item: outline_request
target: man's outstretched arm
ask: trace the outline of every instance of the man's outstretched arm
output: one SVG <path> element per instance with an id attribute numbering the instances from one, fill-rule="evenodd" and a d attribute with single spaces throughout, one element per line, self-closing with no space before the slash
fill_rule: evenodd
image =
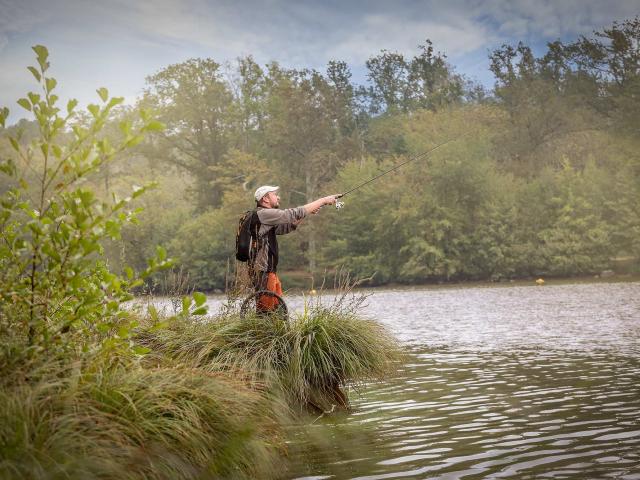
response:
<path id="1" fill-rule="evenodd" d="M 276 226 L 276 234 L 280 235 L 288 233 L 296 229 L 296 226 L 309 214 L 316 214 L 322 206 L 326 205 L 335 204 L 340 195 L 330 195 L 316 200 L 300 207 L 282 209 L 270 208 L 258 209 L 258 216 L 261 223 L 266 226 Z"/>
<path id="2" fill-rule="evenodd" d="M 328 205 L 335 204 L 337 200 L 341 195 L 340 194 L 336 194 L 320 198 L 303 206 L 307 214 L 313 214 L 317 213 L 322 206 Z"/>

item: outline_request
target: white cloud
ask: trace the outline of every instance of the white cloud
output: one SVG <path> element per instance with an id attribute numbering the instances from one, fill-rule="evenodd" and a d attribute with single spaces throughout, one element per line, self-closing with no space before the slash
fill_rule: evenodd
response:
<path id="1" fill-rule="evenodd" d="M 330 49 L 330 55 L 338 58 L 342 58 L 350 62 L 362 62 L 382 49 L 398 51 L 407 54 L 416 54 L 418 45 L 424 44 L 427 38 L 433 42 L 435 48 L 450 56 L 460 55 L 476 50 L 491 40 L 492 36 L 482 25 L 463 20 L 455 24 L 446 24 L 434 21 L 429 21 L 417 19 L 402 19 L 395 16 L 386 16 L 377 14 L 368 16 L 359 24 L 334 47 Z"/>
<path id="2" fill-rule="evenodd" d="M 593 31 L 609 25 L 614 21 L 634 17 L 640 13 L 640 5 L 637 0 L 610 0 L 605 2 L 600 0 L 564 0 L 560 1 L 546 0 L 487 0 L 477 4 L 466 11 L 479 18 L 487 18 L 495 24 L 499 32 L 507 37 L 515 37 L 523 40 L 532 37 L 551 39 L 562 37 L 574 37 L 581 34 L 589 34 Z"/>
<path id="3" fill-rule="evenodd" d="M 418 46 L 428 38 L 433 41 L 435 49 L 446 54 L 452 64 L 467 69 L 458 71 L 474 76 L 487 75 L 487 52 L 503 43 L 536 42 L 540 45 L 557 38 L 572 39 L 610 25 L 612 21 L 635 17 L 639 12 L 637 0 L 477 0 L 320 0 L 92 0 L 0 0 L 0 105 L 14 103 L 17 90 L 22 95 L 29 87 L 29 78 L 24 67 L 34 60 L 29 47 L 37 43 L 47 44 L 51 52 L 52 72 L 73 95 L 94 99 L 96 86 L 106 85 L 117 95 L 135 96 L 142 90 L 145 76 L 166 66 L 193 57 L 211 57 L 221 62 L 250 54 L 261 64 L 275 59 L 285 66 L 323 69 L 329 59 L 346 60 L 353 69 L 363 69 L 364 60 L 384 49 L 400 51 L 406 55 L 416 55 Z"/>
<path id="4" fill-rule="evenodd" d="M 234 9 L 220 5 L 214 5 L 204 0 L 192 0 L 188 2 L 178 2 L 171 0 L 148 0 L 132 3 L 120 0 L 123 9 L 129 9 L 127 18 L 122 21 L 136 33 L 137 38 L 159 47 L 168 46 L 175 48 L 187 48 L 194 45 L 214 51 L 227 53 L 230 57 L 237 56 L 238 52 L 247 51 L 264 44 L 269 40 L 256 25 L 243 24 L 243 18 L 239 13 L 240 7 Z"/>

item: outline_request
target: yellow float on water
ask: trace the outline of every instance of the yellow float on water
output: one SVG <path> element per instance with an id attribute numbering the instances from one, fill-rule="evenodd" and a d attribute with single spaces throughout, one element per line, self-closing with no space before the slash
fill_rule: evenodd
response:
<path id="1" fill-rule="evenodd" d="M 541 278 L 540 278 L 535 281 L 536 284 L 542 286 L 540 285 L 544 285 L 545 281 Z"/>

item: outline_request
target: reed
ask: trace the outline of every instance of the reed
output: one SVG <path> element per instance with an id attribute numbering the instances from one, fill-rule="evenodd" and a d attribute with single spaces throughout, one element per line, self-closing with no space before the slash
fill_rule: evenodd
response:
<path id="1" fill-rule="evenodd" d="M 276 475 L 276 463 L 284 444 L 281 427 L 285 422 L 275 402 L 265 393 L 227 375 L 174 365 L 155 368 L 144 367 L 138 363 L 119 360 L 115 362 L 103 358 L 85 362 L 67 362 L 46 368 L 36 381 L 23 381 L 4 386 L 0 392 L 0 478 L 206 478 L 268 478 Z"/>

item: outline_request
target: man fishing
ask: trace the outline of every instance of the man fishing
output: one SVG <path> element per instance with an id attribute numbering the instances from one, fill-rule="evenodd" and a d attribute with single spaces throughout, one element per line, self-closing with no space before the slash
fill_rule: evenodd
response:
<path id="1" fill-rule="evenodd" d="M 277 268 L 279 255 L 276 235 L 286 234 L 294 231 L 303 219 L 310 214 L 316 214 L 323 206 L 335 204 L 340 195 L 331 195 L 320 198 L 303 206 L 285 209 L 279 209 L 280 198 L 277 192 L 280 187 L 266 185 L 260 187 L 255 191 L 256 209 L 252 222 L 252 236 L 256 246 L 249 257 L 248 264 L 252 282 L 256 291 L 267 290 L 282 296 L 282 286 L 277 274 Z M 277 298 L 264 295 L 258 299 L 257 307 L 258 311 L 265 312 L 274 310 L 278 304 Z"/>
<path id="2" fill-rule="evenodd" d="M 248 261 L 249 271 L 256 292 L 265 290 L 274 293 L 279 296 L 283 293 L 280 281 L 277 276 L 278 250 L 276 235 L 286 234 L 296 229 L 297 225 L 309 214 L 316 214 L 323 205 L 335 204 L 338 209 L 344 205 L 336 200 L 350 194 L 409 163 L 426 156 L 435 150 L 468 134 L 469 132 L 443 142 L 399 164 L 340 194 L 325 196 L 301 207 L 279 210 L 279 203 L 280 199 L 277 193 L 279 186 L 261 186 L 255 192 L 254 196 L 257 203 L 257 209 L 252 212 L 247 212 L 241 220 L 236 241 L 236 258 L 241 261 Z M 278 297 L 261 295 L 257 303 L 257 311 L 262 312 L 273 311 L 278 305 Z"/>

